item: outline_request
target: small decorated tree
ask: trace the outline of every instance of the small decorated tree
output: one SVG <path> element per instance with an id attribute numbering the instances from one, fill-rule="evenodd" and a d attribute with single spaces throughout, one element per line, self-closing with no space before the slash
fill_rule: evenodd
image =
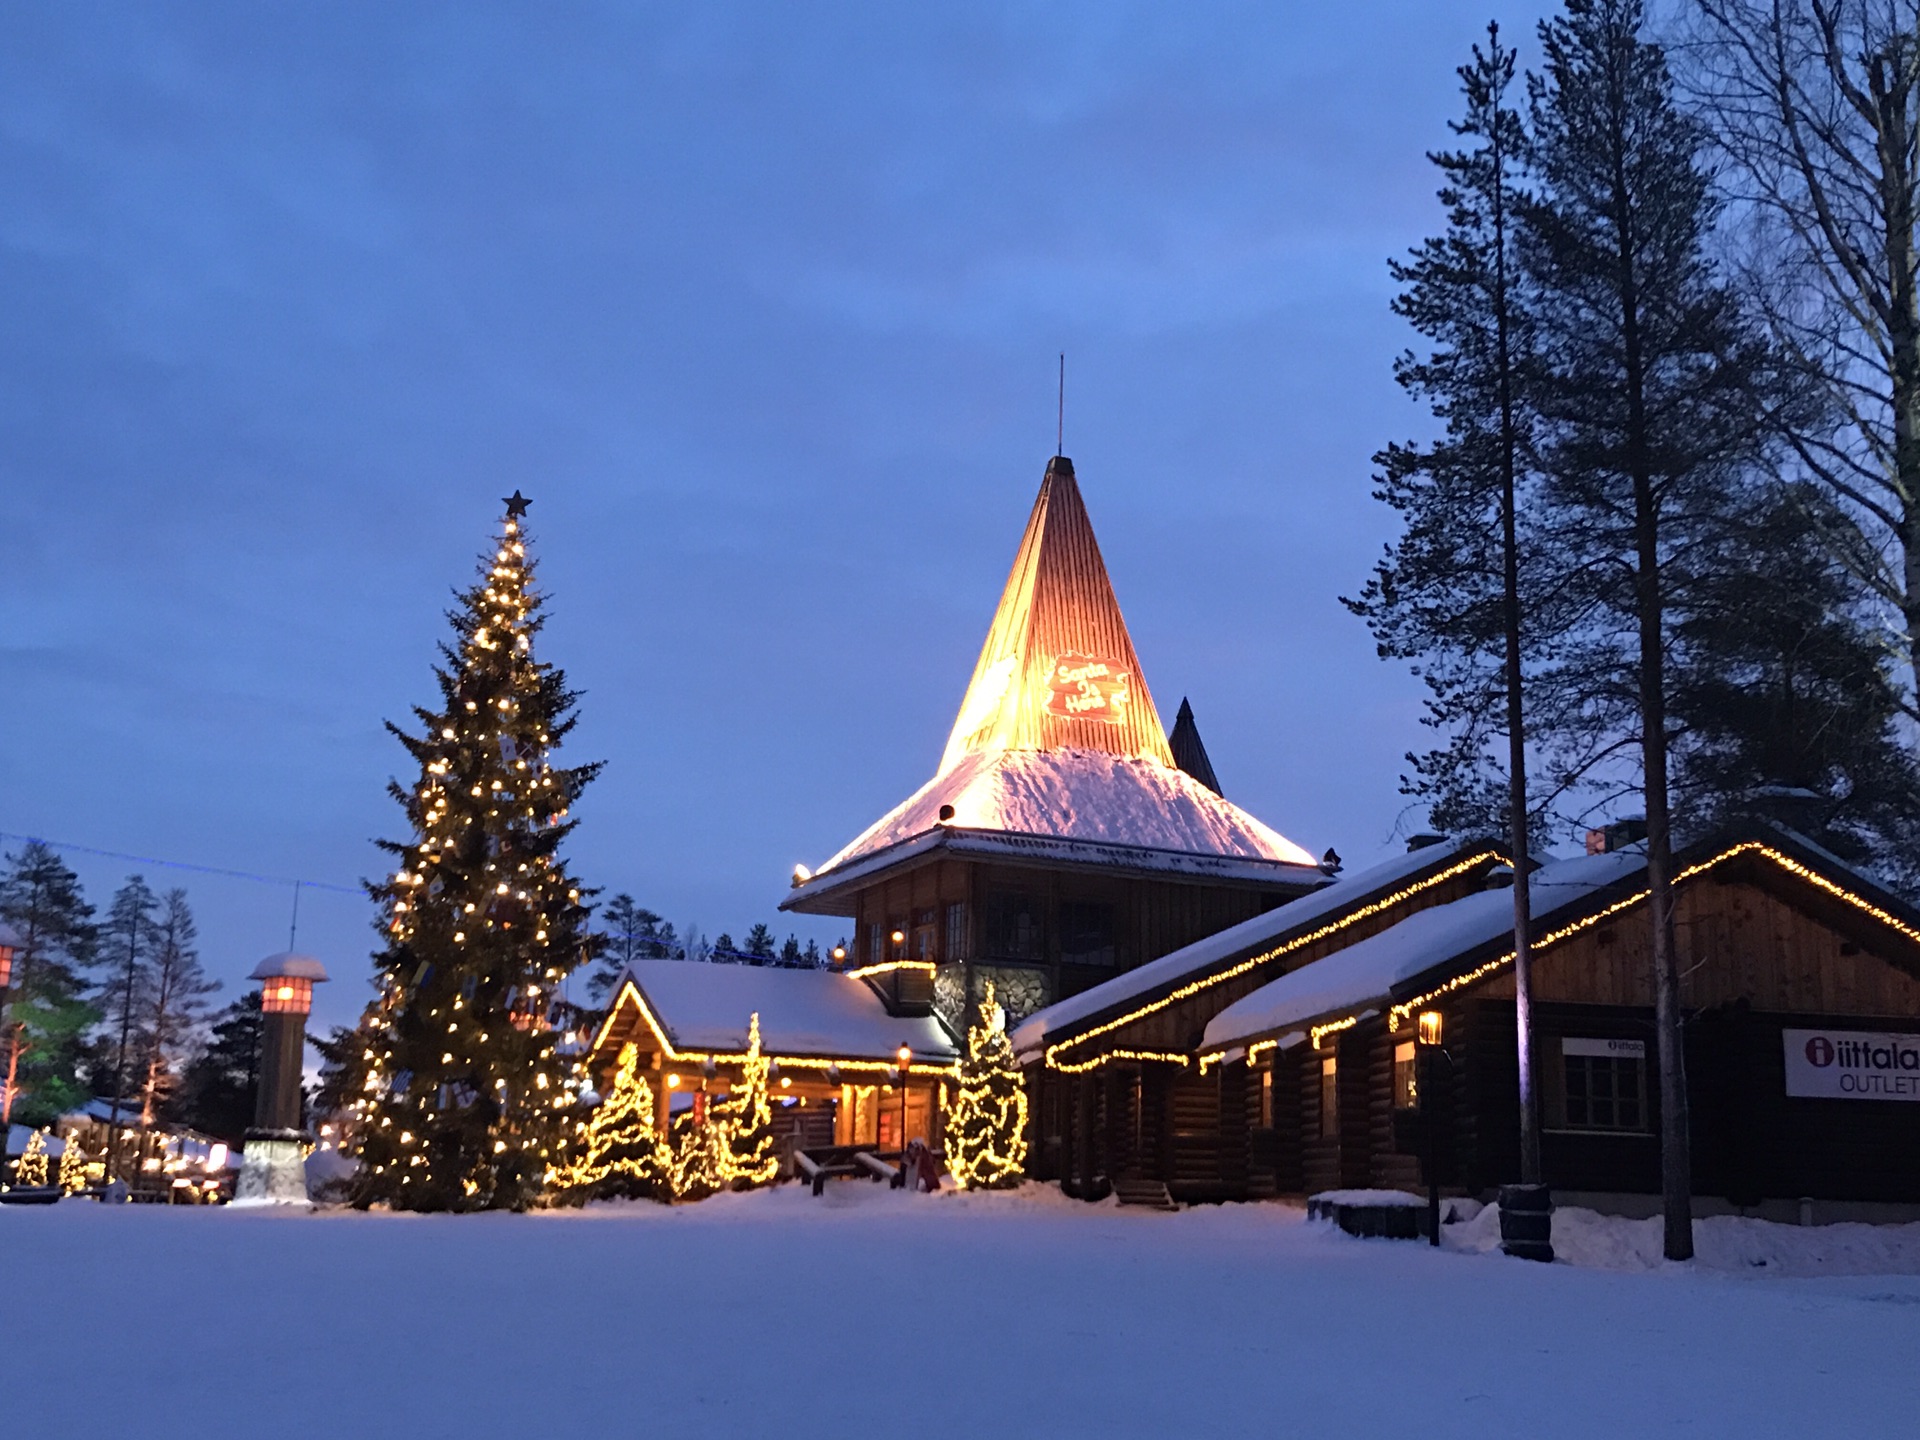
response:
<path id="1" fill-rule="evenodd" d="M 758 1012 L 751 1015 L 748 1050 L 741 1067 L 741 1079 L 724 1101 L 712 1107 L 721 1124 L 723 1145 L 719 1159 L 722 1184 L 751 1186 L 767 1184 L 776 1177 L 779 1162 L 775 1146 L 768 1085 L 770 1065 L 762 1053 Z"/>
<path id="2" fill-rule="evenodd" d="M 669 1188 L 674 1201 L 697 1200 L 714 1193 L 726 1185 L 725 1165 L 728 1152 L 727 1122 L 710 1110 L 698 1119 L 690 1112 L 672 1123 L 666 1168 Z"/>
<path id="3" fill-rule="evenodd" d="M 637 1048 L 630 1043 L 622 1046 L 607 1093 L 590 1118 L 580 1157 L 561 1173 L 556 1186 L 578 1200 L 619 1196 L 640 1198 L 660 1196 L 665 1189 L 665 1154 L 656 1127 L 652 1093 L 646 1081 L 639 1076 Z"/>
<path id="4" fill-rule="evenodd" d="M 65 1194 L 76 1194 L 86 1188 L 86 1155 L 76 1130 L 66 1137 L 57 1172 L 57 1183 Z"/>
<path id="5" fill-rule="evenodd" d="M 14 1184 L 23 1187 L 45 1187 L 48 1182 L 47 1161 L 44 1132 L 36 1129 L 30 1132 L 23 1151 L 16 1164 L 14 1174 Z"/>
<path id="6" fill-rule="evenodd" d="M 1026 1151 L 1027 1097 L 1006 1029 L 1005 1011 L 994 1000 L 992 983 L 987 983 L 975 1022 L 970 1025 L 956 1087 L 946 1107 L 946 1156 L 950 1172 L 961 1189 L 1002 1188 L 1017 1183 L 1022 1176 Z"/>

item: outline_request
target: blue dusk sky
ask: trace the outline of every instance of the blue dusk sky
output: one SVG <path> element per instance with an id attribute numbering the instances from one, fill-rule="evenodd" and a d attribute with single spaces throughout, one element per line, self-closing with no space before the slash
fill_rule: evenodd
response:
<path id="1" fill-rule="evenodd" d="M 1450 0 L 1147 6 L 142 4 L 0 8 L 0 483 L 8 502 L 0 829 L 110 851 L 352 887 L 400 820 L 383 787 L 407 762 L 381 724 L 425 700 L 450 589 L 466 582 L 511 490 L 524 489 L 552 617 L 542 648 L 585 693 L 568 759 L 608 762 L 577 810 L 576 871 L 711 935 L 765 921 L 831 943 L 841 923 L 776 917 L 793 863 L 817 864 L 932 774 L 1054 440 L 1056 354 L 1068 353 L 1066 442 L 1164 722 L 1189 695 L 1228 796 L 1304 846 L 1367 863 L 1422 823 L 1397 792 L 1404 751 L 1423 743 L 1419 687 L 1344 609 L 1393 527 L 1371 495 L 1370 455 L 1427 427 L 1389 373 L 1409 335 L 1390 314 L 1386 261 L 1440 223 L 1427 152 L 1460 108 L 1455 73 L 1490 12 Z M 290 889 L 69 852 L 98 904 L 130 869 L 194 898 L 208 967 L 234 994 L 257 957 L 286 945 Z M 371 907 L 355 895 L 315 889 L 302 900 L 300 944 L 333 967 L 319 1022 L 348 1021 L 368 995 Z M 1529 51 L 1537 3 L 1500 16 Z"/>

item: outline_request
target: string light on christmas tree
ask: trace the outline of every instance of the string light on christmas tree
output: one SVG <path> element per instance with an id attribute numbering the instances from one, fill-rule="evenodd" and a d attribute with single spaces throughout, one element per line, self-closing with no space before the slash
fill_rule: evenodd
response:
<path id="1" fill-rule="evenodd" d="M 23 1188 L 44 1188 L 48 1182 L 48 1173 L 44 1131 L 34 1129 L 29 1135 L 21 1155 L 15 1164 L 14 1183 Z"/>
<path id="2" fill-rule="evenodd" d="M 672 1123 L 668 1151 L 667 1177 L 672 1198 L 678 1201 L 701 1199 L 723 1188 L 727 1182 L 724 1168 L 728 1145 L 725 1120 L 713 1116 L 710 1109 L 704 1116 L 691 1111 Z"/>
<path id="3" fill-rule="evenodd" d="M 630 1043 L 622 1047 L 607 1093 L 588 1123 L 582 1155 L 554 1177 L 554 1187 L 572 1192 L 579 1199 L 617 1195 L 639 1198 L 658 1194 L 666 1188 L 666 1169 L 670 1159 L 658 1137 L 651 1088 L 639 1074 L 637 1047 Z"/>
<path id="4" fill-rule="evenodd" d="M 57 1173 L 57 1183 L 64 1193 L 70 1195 L 80 1193 L 87 1186 L 86 1165 L 86 1156 L 77 1131 L 69 1134 L 65 1139 Z"/>
<path id="5" fill-rule="evenodd" d="M 532 642 L 543 624 L 522 524 L 529 502 L 517 492 L 507 499 L 498 538 L 450 617 L 455 633 L 436 672 L 440 705 L 416 710 L 420 734 L 389 727 L 419 767 L 414 784 L 392 787 L 413 832 L 407 840 L 382 844 L 393 858 L 391 877 L 374 886 L 388 946 L 377 958 L 379 997 L 368 1009 L 339 1093 L 353 1096 L 353 1151 L 362 1161 L 352 1198 L 358 1206 L 382 1202 L 409 1209 L 521 1208 L 544 1201 L 547 1183 L 573 1174 L 573 1147 L 584 1138 L 576 1106 L 582 1086 L 576 1047 L 552 1023 L 560 986 L 586 950 L 589 893 L 568 875 L 559 847 L 572 830 L 568 809 L 600 767 L 555 765 L 554 752 L 573 728 L 573 696 L 561 671 L 536 659 Z"/>
<path id="6" fill-rule="evenodd" d="M 720 1157 L 720 1176 L 724 1185 L 762 1185 L 771 1182 L 778 1173 L 779 1161 L 773 1132 L 769 1087 L 770 1063 L 762 1052 L 758 1012 L 750 1016 L 748 1049 L 740 1067 L 740 1080 L 714 1109 L 719 1113 L 725 1144 Z"/>
<path id="7" fill-rule="evenodd" d="M 946 1156 L 951 1173 L 960 1189 L 1000 1188 L 1017 1183 L 1023 1174 L 1027 1148 L 1026 1129 L 1028 1102 L 1008 1034 L 1004 1009 L 995 1003 L 992 982 L 987 982 L 977 1016 L 968 1029 L 959 1077 L 946 1108 Z"/>

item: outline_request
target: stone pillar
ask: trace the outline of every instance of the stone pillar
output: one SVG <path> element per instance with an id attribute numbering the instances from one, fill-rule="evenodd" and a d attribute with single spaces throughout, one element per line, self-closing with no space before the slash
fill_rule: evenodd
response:
<path id="1" fill-rule="evenodd" d="M 312 1141 L 302 1124 L 301 1098 L 306 1018 L 311 1009 L 312 985 L 328 979 L 321 963 L 308 956 L 285 954 L 271 956 L 254 969 L 251 977 L 262 981 L 263 1053 L 253 1126 L 247 1130 L 234 1204 L 309 1204 L 304 1162 Z"/>

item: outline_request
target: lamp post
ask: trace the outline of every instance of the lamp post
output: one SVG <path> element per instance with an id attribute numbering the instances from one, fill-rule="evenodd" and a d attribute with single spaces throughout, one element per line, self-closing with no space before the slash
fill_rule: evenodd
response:
<path id="1" fill-rule="evenodd" d="M 1451 1057 L 1443 1046 L 1443 1015 L 1438 1010 L 1422 1012 L 1418 1018 L 1416 1052 L 1418 1100 L 1423 1122 L 1430 1244 L 1437 1248 L 1440 1243 L 1439 1177 L 1437 1146 L 1438 1118 L 1437 1110 L 1438 1072 L 1442 1060 L 1451 1066 Z"/>
<path id="2" fill-rule="evenodd" d="M 903 1157 L 907 1144 L 907 1106 L 908 1078 L 912 1057 L 910 1046 L 903 1043 L 899 1048 L 896 1056 L 900 1077 L 901 1106 L 900 1147 Z"/>
<path id="3" fill-rule="evenodd" d="M 305 1204 L 309 1202 L 305 1173 L 305 1155 L 309 1139 L 301 1120 L 301 1095 L 306 1019 L 311 1010 L 313 985 L 329 979 L 319 960 L 290 952 L 270 956 L 255 967 L 249 978 L 261 981 L 262 1059 L 253 1126 L 246 1131 L 241 1172 L 235 1191 L 235 1204 Z"/>

